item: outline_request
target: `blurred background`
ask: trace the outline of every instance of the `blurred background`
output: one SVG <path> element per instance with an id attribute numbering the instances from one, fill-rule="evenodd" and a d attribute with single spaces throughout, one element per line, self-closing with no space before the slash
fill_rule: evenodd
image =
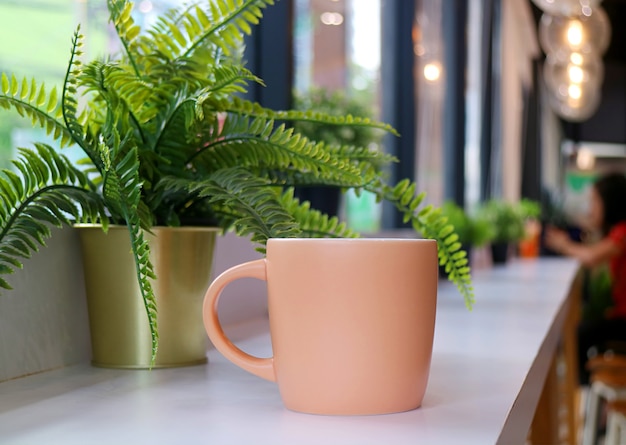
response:
<path id="1" fill-rule="evenodd" d="M 401 161 L 388 172 L 392 179 L 413 178 L 432 204 L 453 202 L 470 214 L 476 213 L 483 203 L 493 199 L 514 203 L 527 199 L 542 204 L 542 219 L 558 218 L 574 226 L 585 218 L 587 188 L 596 175 L 610 169 L 626 170 L 626 40 L 619 20 L 626 16 L 626 0 L 282 0 L 267 10 L 265 19 L 248 40 L 244 56 L 250 69 L 266 81 L 267 87 L 253 86 L 248 94 L 263 105 L 277 109 L 292 107 L 325 107 L 341 113 L 366 114 L 393 124 L 403 136 L 380 138 L 376 135 L 319 134 L 319 138 L 367 138 L 373 148 L 389 151 Z M 1 29 L 0 71 L 22 77 L 45 79 L 46 87 L 63 84 L 73 28 L 80 22 L 87 57 L 113 55 L 118 48 L 105 17 L 106 0 L 3 0 L 0 4 Z M 377 205 L 371 196 L 336 195 L 327 190 L 301 190 L 301 195 L 326 211 L 338 213 L 358 230 L 371 231 L 402 228 L 402 222 L 392 209 Z M 0 110 L 0 167 L 9 168 L 15 148 L 46 138 L 28 122 Z M 137 0 L 134 19 L 145 27 L 151 24 L 162 10 L 181 3 L 173 0 Z"/>

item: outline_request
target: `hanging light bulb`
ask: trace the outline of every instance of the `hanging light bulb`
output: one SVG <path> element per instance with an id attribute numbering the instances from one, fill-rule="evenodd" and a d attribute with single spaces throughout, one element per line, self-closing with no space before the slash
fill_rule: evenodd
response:
<path id="1" fill-rule="evenodd" d="M 546 14 L 542 15 L 539 26 L 539 40 L 542 47 L 547 54 L 563 51 L 569 52 L 574 51 L 584 54 L 593 53 L 604 54 L 609 46 L 611 34 L 610 23 L 605 11 L 600 6 L 587 11 L 589 16 L 582 12 L 575 16 L 563 16 Z"/>
<path id="2" fill-rule="evenodd" d="M 578 122 L 586 120 L 592 116 L 597 110 L 599 106 L 601 97 L 601 93 L 599 89 L 592 86 L 582 86 L 578 84 L 570 84 L 562 86 L 557 91 L 549 90 L 548 95 L 549 103 L 554 112 L 565 120 L 573 122 Z"/>
<path id="3" fill-rule="evenodd" d="M 600 0 L 532 0 L 534 4 L 544 12 L 554 16 L 574 16 L 580 14 L 583 8 L 585 7 L 593 9 L 600 4 Z"/>
<path id="4" fill-rule="evenodd" d="M 573 19 L 569 21 L 566 32 L 567 40 L 569 47 L 575 49 L 580 48 L 584 40 L 583 32 L 583 28 L 582 24 L 580 20 Z"/>
<path id="5" fill-rule="evenodd" d="M 547 56 L 544 66 L 544 77 L 546 84 L 550 90 L 556 91 L 571 84 L 580 85 L 583 87 L 589 85 L 594 88 L 599 88 L 604 76 L 604 67 L 600 58 L 595 54 L 591 53 L 583 55 L 583 54 L 576 52 L 567 53 L 563 51 L 562 52 L 552 53 Z"/>
<path id="6" fill-rule="evenodd" d="M 568 76 L 570 81 L 575 84 L 580 84 L 584 81 L 585 74 L 581 67 L 573 64 L 569 64 L 571 65 L 568 65 L 567 70 Z"/>
<path id="7" fill-rule="evenodd" d="M 572 64 L 577 65 L 582 65 L 585 59 L 584 58 L 581 53 L 576 52 L 572 52 L 569 56 L 569 60 Z"/>
<path id="8" fill-rule="evenodd" d="M 442 68 L 440 63 L 436 61 L 430 62 L 424 65 L 423 72 L 425 79 L 429 82 L 436 82 L 440 79 L 442 72 Z"/>
<path id="9" fill-rule="evenodd" d="M 582 94 L 582 89 L 580 85 L 578 84 L 571 84 L 569 85 L 568 86 L 567 93 L 570 100 L 569 103 L 574 106 L 577 106 L 579 101 L 580 101 Z"/>

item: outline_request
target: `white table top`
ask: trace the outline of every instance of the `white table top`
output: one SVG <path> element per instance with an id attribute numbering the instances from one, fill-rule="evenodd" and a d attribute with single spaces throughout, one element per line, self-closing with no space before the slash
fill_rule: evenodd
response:
<path id="1" fill-rule="evenodd" d="M 422 408 L 410 412 L 378 416 L 334 417 L 303 414 L 288 411 L 282 406 L 276 385 L 251 375 L 229 363 L 214 349 L 209 352 L 210 364 L 185 368 L 144 371 L 101 369 L 84 364 L 0 383 L 0 444 L 88 445 L 93 444 L 256 444 L 463 444 L 524 443 L 562 325 L 568 291 L 577 269 L 576 263 L 565 258 L 515 261 L 509 266 L 474 272 L 477 304 L 470 314 L 453 287 L 445 281 L 440 287 L 434 349 L 430 379 Z M 271 352 L 266 320 L 258 320 L 229 328 L 229 335 L 243 350 L 267 357 Z"/>

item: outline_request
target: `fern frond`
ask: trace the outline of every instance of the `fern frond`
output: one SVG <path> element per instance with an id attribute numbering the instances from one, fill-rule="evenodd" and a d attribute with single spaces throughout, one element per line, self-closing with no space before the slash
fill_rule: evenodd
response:
<path id="1" fill-rule="evenodd" d="M 135 105 L 135 106 L 128 107 L 136 111 L 149 100 L 153 98 L 153 94 L 150 94 L 149 90 L 151 86 L 147 85 L 133 74 L 123 69 L 117 62 L 96 60 L 85 65 L 78 78 L 80 85 L 84 90 L 85 94 L 93 93 L 99 101 L 96 105 L 107 105 L 103 101 L 105 93 L 111 93 L 115 92 L 116 96 L 121 97 L 126 99 L 128 103 Z"/>
<path id="2" fill-rule="evenodd" d="M 143 126 L 149 119 L 153 118 L 155 112 L 152 108 L 149 116 L 140 114 L 146 109 L 146 99 L 148 95 L 145 88 L 141 89 L 137 87 L 140 82 L 134 82 L 135 78 L 128 75 L 114 63 L 96 61 L 87 65 L 81 72 L 78 78 L 81 87 L 88 92 L 95 92 L 89 107 L 92 111 L 91 118 L 87 123 L 95 134 L 108 134 L 103 124 L 114 115 L 116 123 L 122 127 L 117 130 L 125 132 L 133 130 L 139 143 L 145 144 L 147 137 Z M 136 87 L 137 93 L 128 93 L 127 86 L 117 89 L 123 83 Z"/>
<path id="3" fill-rule="evenodd" d="M 30 118 L 32 124 L 45 130 L 47 135 L 52 135 L 54 139 L 59 141 L 61 146 L 68 146 L 71 141 L 71 134 L 62 122 L 61 104 L 59 100 L 56 86 L 48 92 L 44 84 L 38 85 L 34 78 L 29 82 L 26 77 L 19 81 L 13 74 L 9 77 L 5 72 L 0 77 L 0 107 L 17 111 L 21 116 Z"/>
<path id="4" fill-rule="evenodd" d="M 251 24 L 256 24 L 262 16 L 262 10 L 268 6 L 274 4 L 274 0 L 230 0 L 228 4 L 218 1 L 212 0 L 209 4 L 208 14 L 201 14 L 197 16 L 199 27 L 187 27 L 190 42 L 181 57 L 189 57 L 198 47 L 207 45 L 219 48 L 226 55 L 230 54 L 233 48 L 238 48 L 243 39 L 243 35 L 249 35 L 251 31 Z M 193 29 L 197 32 L 189 32 Z"/>
<path id="5" fill-rule="evenodd" d="M 436 240 L 438 245 L 439 264 L 444 266 L 449 280 L 456 285 L 460 293 L 464 298 L 466 306 L 471 309 L 475 301 L 474 292 L 471 280 L 470 269 L 467 254 L 462 248 L 454 229 L 448 222 L 447 217 L 443 216 L 441 210 L 430 205 L 422 206 L 425 193 L 416 194 L 416 184 L 406 179 L 392 187 L 381 182 L 364 188 L 375 193 L 379 199 L 383 199 L 393 204 L 403 215 L 404 222 L 410 222 L 415 230 L 420 233 L 426 238 Z"/>
<path id="6" fill-rule="evenodd" d="M 103 168 L 103 196 L 108 208 L 120 215 L 125 222 L 129 230 L 132 251 L 135 261 L 137 280 L 146 311 L 151 335 L 152 346 L 151 365 L 155 362 L 158 346 L 158 333 L 156 300 L 151 280 L 156 278 L 150 258 L 150 248 L 143 231 L 141 217 L 141 191 L 142 185 L 139 178 L 139 164 L 136 146 L 129 149 L 124 149 L 124 142 L 115 129 L 115 122 L 111 121 L 109 131 L 111 138 L 107 141 L 101 141 L 98 150 Z"/>
<path id="7" fill-rule="evenodd" d="M 211 104 L 216 110 L 226 112 L 267 119 L 286 121 L 301 121 L 320 124 L 360 126 L 373 128 L 399 136 L 399 133 L 391 125 L 373 120 L 369 118 L 349 115 L 330 115 L 323 113 L 316 112 L 312 110 L 305 111 L 295 110 L 277 111 L 263 107 L 256 103 L 237 97 L 233 97 L 228 100 L 224 100 Z"/>
<path id="8" fill-rule="evenodd" d="M 202 106 L 207 98 L 218 99 L 227 99 L 237 93 L 245 93 L 249 82 L 257 83 L 264 86 L 263 80 L 256 76 L 250 71 L 238 65 L 233 66 L 224 64 L 222 65 L 216 65 L 211 71 L 211 83 L 198 95 L 197 106 L 197 110 L 203 114 Z M 203 117 L 199 116 L 200 120 Z"/>
<path id="9" fill-rule="evenodd" d="M 282 125 L 275 127 L 274 121 L 259 118 L 252 120 L 242 116 L 233 115 L 226 118 L 221 132 L 214 140 L 194 152 L 192 157 L 187 160 L 201 174 L 237 166 L 241 166 L 257 172 L 268 171 L 277 171 L 309 174 L 321 182 L 338 184 L 348 187 L 362 187 L 368 179 L 363 177 L 363 170 L 348 157 L 334 156 L 339 151 L 330 152 L 323 142 L 312 142 Z"/>
<path id="10" fill-rule="evenodd" d="M 137 74 L 141 71 L 140 66 L 146 60 L 141 60 L 145 56 L 158 55 L 170 61 L 181 59 L 192 59 L 198 54 L 202 54 L 202 58 L 210 58 L 204 62 L 213 62 L 216 54 L 229 55 L 242 44 L 244 34 L 251 34 L 251 25 L 257 24 L 262 16 L 262 9 L 273 4 L 275 0 L 230 0 L 226 5 L 222 2 L 210 1 L 206 10 L 196 3 L 180 9 L 173 9 L 162 15 L 144 36 L 139 26 L 135 24 L 131 16 L 132 2 L 125 0 L 107 0 L 110 16 L 131 65 Z"/>
<path id="11" fill-rule="evenodd" d="M 301 231 L 298 237 L 315 238 L 325 237 L 342 238 L 355 238 L 359 236 L 358 233 L 348 228 L 345 222 L 340 222 L 337 217 L 331 217 L 316 210 L 311 208 L 308 201 L 301 203 L 298 199 L 294 197 L 294 188 L 288 188 L 279 198 L 280 203 L 286 210 L 290 214 L 294 217 Z"/>
<path id="12" fill-rule="evenodd" d="M 267 238 L 294 237 L 300 234 L 298 226 L 292 215 L 284 209 L 279 198 L 279 189 L 268 186 L 268 182 L 240 167 L 219 170 L 211 174 L 206 179 L 191 184 L 190 191 L 208 199 L 215 211 L 215 215 L 220 221 L 220 226 L 227 230 L 234 229 L 237 234 L 241 236 L 250 235 L 253 242 L 265 245 Z"/>
<path id="13" fill-rule="evenodd" d="M 23 259 L 29 258 L 41 246 L 45 246 L 45 239 L 51 236 L 50 225 L 60 227 L 64 224 L 71 224 L 71 220 L 78 222 L 102 222 L 106 227 L 107 219 L 102 200 L 84 173 L 73 166 L 69 160 L 55 151 L 52 147 L 44 144 L 35 144 L 36 150 L 19 149 L 19 156 L 13 163 L 18 173 L 4 168 L 0 177 L 0 275 L 13 273 L 16 268 L 21 268 Z M 9 284 L 0 277 L 0 286 L 10 290 Z"/>
<path id="14" fill-rule="evenodd" d="M 365 147 L 345 146 L 327 146 L 323 147 L 333 159 L 343 160 L 344 164 L 352 166 L 359 174 L 359 178 L 356 183 L 348 176 L 341 174 L 322 174 L 315 170 L 300 170 L 285 168 L 264 168 L 250 169 L 257 171 L 259 175 L 267 177 L 274 183 L 288 187 L 293 186 L 328 186 L 344 188 L 353 188 L 358 194 L 361 188 L 378 178 L 387 176 L 385 167 L 396 161 L 395 157 L 376 150 L 371 150 Z"/>
<path id="15" fill-rule="evenodd" d="M 80 34 L 80 24 L 73 35 L 70 57 L 63 84 L 62 99 L 61 105 L 63 120 L 73 142 L 79 145 L 95 166 L 99 166 L 99 160 L 92 146 L 88 143 L 87 134 L 78 116 L 78 110 L 79 106 L 78 99 L 79 95 L 78 91 L 79 85 L 78 78 L 82 69 L 82 63 L 80 60 L 83 35 Z"/>
<path id="16" fill-rule="evenodd" d="M 146 312 L 151 335 L 151 366 L 154 365 L 158 351 L 158 342 L 159 338 L 157 320 L 157 308 L 155 294 L 150 280 L 157 279 L 153 266 L 150 260 L 150 247 L 148 242 L 145 237 L 144 231 L 141 227 L 138 215 L 133 214 L 133 209 L 128 209 L 128 216 L 126 224 L 129 230 L 130 240 L 136 268 L 136 273 Z"/>
<path id="17" fill-rule="evenodd" d="M 218 120 L 218 113 L 209 106 L 204 106 L 209 102 L 213 102 L 215 97 L 223 97 L 243 90 L 247 80 L 259 80 L 246 69 L 223 66 L 217 66 L 212 73 L 217 84 L 212 82 L 210 87 L 199 90 L 197 94 L 171 94 L 168 99 L 159 110 L 157 120 L 162 123 L 161 127 L 156 129 L 156 134 L 153 144 L 154 152 L 171 160 L 178 170 L 189 162 L 190 157 L 198 155 L 200 147 L 207 141 L 213 141 L 221 137 L 226 131 L 219 131 Z M 245 136 L 245 121 L 238 121 L 239 127 L 230 126 L 227 118 L 226 129 L 236 129 Z M 180 138 L 181 133 L 187 134 L 187 138 Z"/>
<path id="18" fill-rule="evenodd" d="M 135 24 L 132 15 L 133 3 L 125 0 L 107 0 L 107 5 L 109 12 L 109 18 L 116 30 L 118 36 L 124 48 L 129 61 L 134 70 L 136 76 L 140 78 L 140 72 L 135 57 L 139 52 L 139 48 L 135 41 L 141 32 L 141 28 Z"/>
<path id="19" fill-rule="evenodd" d="M 173 174 L 177 176 L 186 171 L 189 157 L 196 153 L 199 147 L 209 134 L 217 134 L 218 123 L 217 116 L 199 121 L 195 118 L 194 101 L 181 95 L 175 95 L 167 105 L 161 107 L 156 120 L 162 124 L 156 129 L 149 143 L 150 152 L 161 160 L 157 173 L 159 175 Z M 181 137 L 183 133 L 188 137 Z"/>
<path id="20" fill-rule="evenodd" d="M 83 68 L 79 78 L 80 86 L 84 88 L 85 94 L 92 93 L 97 100 L 90 108 L 95 109 L 104 107 L 113 100 L 117 102 L 124 102 L 131 113 L 136 127 L 143 126 L 149 126 L 149 122 L 155 118 L 160 112 L 172 102 L 180 90 L 186 88 L 181 85 L 182 79 L 169 82 L 157 76 L 153 77 L 154 72 L 149 76 L 138 77 L 128 69 L 125 65 L 115 61 L 103 61 L 97 60 L 89 63 Z"/>

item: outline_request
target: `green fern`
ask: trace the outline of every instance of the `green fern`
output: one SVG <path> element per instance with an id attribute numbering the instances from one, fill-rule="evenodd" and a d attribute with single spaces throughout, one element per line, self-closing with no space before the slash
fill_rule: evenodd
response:
<path id="1" fill-rule="evenodd" d="M 363 146 L 336 145 L 310 140 L 288 126 L 299 122 L 356 127 L 397 135 L 391 126 L 359 116 L 333 116 L 313 111 L 271 110 L 239 97 L 251 84 L 264 82 L 242 66 L 240 50 L 244 37 L 261 18 L 264 10 L 273 0 L 210 0 L 206 5 L 194 3 L 165 13 L 150 29 L 143 30 L 132 20 L 133 3 L 127 0 L 107 0 L 110 18 L 122 44 L 122 53 L 114 57 L 83 62 L 81 27 L 74 31 L 67 68 L 60 93 L 34 81 L 3 73 L 0 77 L 0 107 L 14 111 L 54 137 L 56 148 L 37 143 L 34 150 L 21 150 L 15 165 L 21 175 L 5 170 L 0 178 L 0 288 L 10 286 L 2 277 L 18 268 L 49 235 L 49 226 L 81 221 L 125 224 L 129 230 L 137 277 L 152 334 L 152 361 L 159 345 L 155 303 L 151 280 L 155 277 L 144 232 L 155 225 L 182 225 L 195 218 L 252 238 L 262 252 L 268 237 L 352 237 L 357 235 L 338 220 L 311 209 L 308 203 L 294 199 L 292 185 L 333 185 L 345 189 L 368 190 L 393 203 L 421 234 L 438 240 L 440 260 L 470 307 L 474 299 L 466 260 L 451 227 L 436 209 L 422 205 L 414 185 L 404 181 L 393 188 L 383 182 L 387 165 L 396 159 Z M 71 144 L 80 147 L 86 156 L 77 169 L 54 150 Z"/>
<path id="2" fill-rule="evenodd" d="M 79 58 L 82 54 L 81 50 L 83 37 L 80 33 L 80 25 L 76 30 L 73 37 L 70 57 L 63 85 L 61 108 L 63 121 L 72 141 L 79 146 L 97 167 L 101 168 L 98 158 L 91 142 L 85 138 L 89 135 L 80 121 L 78 115 L 78 90 L 79 86 L 78 77 L 82 68 L 82 64 Z"/>
<path id="3" fill-rule="evenodd" d="M 336 217 L 331 217 L 316 210 L 310 208 L 310 203 L 306 201 L 302 203 L 298 199 L 294 197 L 294 188 L 288 188 L 280 197 L 281 204 L 287 211 L 296 220 L 301 231 L 299 237 L 316 238 L 324 237 L 343 238 L 357 238 L 359 234 L 347 227 L 346 223 L 341 221 Z"/>
<path id="4" fill-rule="evenodd" d="M 326 149 L 324 144 L 308 140 L 283 125 L 276 127 L 273 121 L 258 118 L 253 120 L 228 116 L 225 122 L 223 130 L 215 140 L 196 152 L 188 161 L 205 171 L 213 171 L 238 165 L 254 169 L 278 169 L 284 171 L 292 170 L 304 172 L 313 172 L 322 181 L 327 178 L 341 179 L 347 183 L 357 185 L 362 183 L 361 171 L 347 157 L 333 156 Z"/>
<path id="5" fill-rule="evenodd" d="M 22 116 L 30 118 L 33 126 L 42 128 L 49 135 L 60 141 L 60 146 L 67 146 L 71 140 L 71 136 L 68 130 L 61 124 L 61 108 L 56 87 L 48 92 L 43 84 L 38 84 L 35 79 L 29 80 L 25 77 L 20 81 L 13 75 L 1 74 L 0 79 L 0 107 L 7 109 L 13 109 Z"/>
<path id="6" fill-rule="evenodd" d="M 102 199 L 84 173 L 73 166 L 68 159 L 58 153 L 50 146 L 43 144 L 35 144 L 35 150 L 19 149 L 20 156 L 13 163 L 17 172 L 3 168 L 0 180 L 0 287 L 7 289 L 11 288 L 2 275 L 13 273 L 16 268 L 22 268 L 22 259 L 27 259 L 45 243 L 45 239 L 51 237 L 50 226 L 60 227 L 73 221 L 84 222 L 101 222 L 106 225 L 108 220 L 106 216 Z"/>
<path id="7" fill-rule="evenodd" d="M 103 174 L 104 180 L 102 191 L 103 198 L 109 208 L 122 216 L 129 230 L 132 252 L 135 260 L 137 280 L 146 311 L 151 334 L 152 344 L 151 364 L 154 364 L 158 348 L 158 334 L 156 298 L 152 287 L 151 280 L 156 278 L 149 256 L 150 252 L 150 247 L 143 233 L 142 224 L 149 226 L 146 222 L 142 222 L 140 217 L 141 191 L 141 184 L 139 176 L 139 163 L 136 146 L 126 150 L 126 139 L 122 140 L 116 130 L 117 122 L 110 112 L 106 125 L 110 138 L 106 141 L 101 141 L 98 151 L 104 168 Z"/>
<path id="8" fill-rule="evenodd" d="M 130 64 L 133 68 L 136 75 L 140 76 L 140 71 L 136 61 L 135 54 L 139 54 L 140 48 L 135 42 L 136 38 L 141 34 L 141 28 L 135 24 L 132 15 L 133 4 L 124 0 L 108 0 L 107 4 L 110 16 L 110 20 L 115 28 L 119 39 L 124 48 Z"/>
<path id="9" fill-rule="evenodd" d="M 292 215 L 287 212 L 279 200 L 280 189 L 271 187 L 268 181 L 252 174 L 244 168 L 236 167 L 217 171 L 200 182 L 191 184 L 189 188 L 192 193 L 198 193 L 199 197 L 206 197 L 214 210 L 216 218 L 220 221 L 220 225 L 227 230 L 232 228 L 241 236 L 251 235 L 251 240 L 256 243 L 264 244 L 268 238 L 285 237 L 294 237 L 300 234 L 300 229 Z"/>
<path id="10" fill-rule="evenodd" d="M 228 56 L 233 49 L 238 49 L 243 39 L 244 34 L 249 35 L 251 31 L 250 24 L 256 24 L 262 16 L 262 10 L 268 6 L 274 4 L 274 0 L 227 0 L 220 2 L 209 2 L 210 14 L 205 18 L 200 16 L 200 22 L 197 28 L 200 32 L 190 35 L 190 42 L 182 55 L 184 57 L 192 55 L 195 50 L 203 45 L 216 46 L 222 50 Z M 188 15 L 189 21 L 193 20 L 193 15 Z"/>
<path id="11" fill-rule="evenodd" d="M 318 112 L 312 110 L 306 111 L 292 110 L 276 111 L 263 107 L 256 103 L 237 97 L 232 97 L 227 100 L 214 103 L 213 106 L 216 110 L 248 116 L 269 119 L 284 121 L 301 121 L 313 123 L 319 123 L 335 125 L 363 126 L 377 129 L 399 136 L 398 132 L 390 125 L 385 123 L 374 121 L 369 118 L 349 115 L 336 116 Z"/>

